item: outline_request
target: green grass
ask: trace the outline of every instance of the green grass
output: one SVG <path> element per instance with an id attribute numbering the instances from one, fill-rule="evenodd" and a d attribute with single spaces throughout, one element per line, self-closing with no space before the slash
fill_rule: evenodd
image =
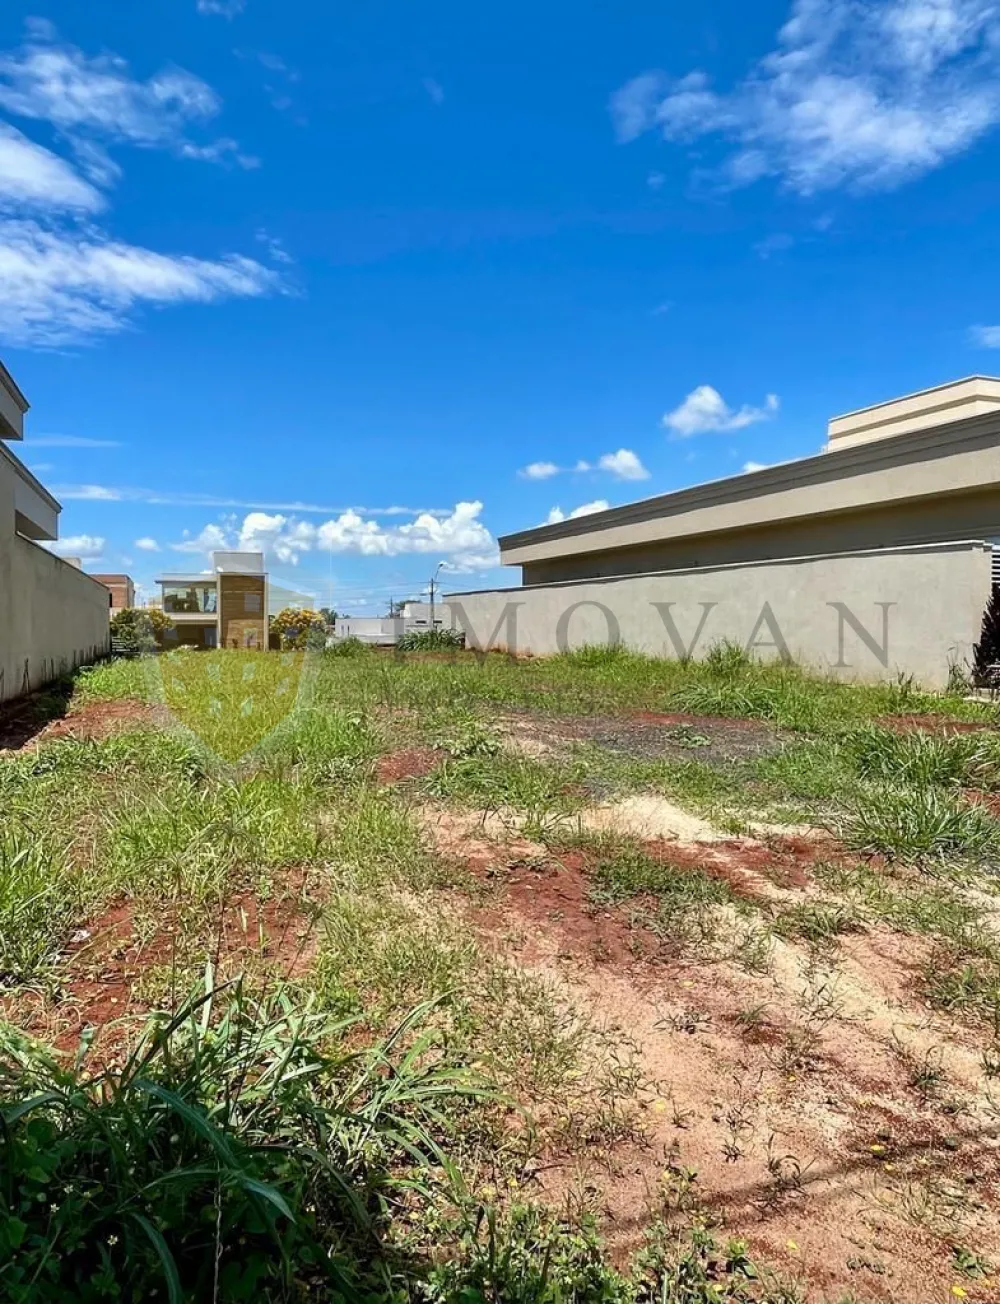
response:
<path id="1" fill-rule="evenodd" d="M 205 1297 L 204 1273 L 224 1273 L 227 1298 L 288 1299 L 293 1277 L 303 1299 L 336 1298 L 329 1267 L 373 1301 L 523 1304 L 708 1304 L 794 1300 L 794 1291 L 702 1231 L 656 1229 L 634 1264 L 612 1263 L 593 1228 L 502 1196 L 543 1153 L 615 1159 L 616 1144 L 641 1141 L 644 1084 L 629 1033 L 582 1014 L 562 983 L 516 965 L 469 926 L 459 895 L 492 912 L 496 885 L 435 851 L 414 807 L 428 800 L 469 811 L 495 811 L 552 848 L 584 851 L 591 907 L 652 929 L 691 960 L 736 962 L 749 975 L 768 973 L 777 936 L 810 949 L 810 964 L 828 965 L 843 934 L 877 925 L 933 939 L 921 991 L 934 1007 L 982 1023 L 1000 1022 L 1000 955 L 966 886 L 989 888 L 1000 845 L 993 816 L 963 799 L 962 789 L 996 789 L 1000 754 L 991 734 L 894 733 L 878 721 L 901 712 L 994 721 L 996 708 L 923 692 L 910 683 L 846 686 L 719 647 L 702 663 L 667 662 L 620 649 L 587 649 L 542 661 L 459 653 L 397 655 L 346 645 L 309 658 L 220 653 L 107 663 L 77 675 L 71 712 L 109 701 L 167 702 L 177 727 L 139 726 L 99 740 L 60 739 L 0 759 L 0 987 L 11 1018 L 73 996 L 69 938 L 113 907 L 130 914 L 145 942 L 170 924 L 172 980 L 151 968 L 141 976 L 141 993 L 161 998 L 214 954 L 221 911 L 236 898 L 263 906 L 293 896 L 312 923 L 308 956 L 289 986 L 276 987 L 263 930 L 253 980 L 216 994 L 166 1032 L 162 1020 L 104 1069 L 59 1064 L 9 1026 L 0 1030 L 0 1168 L 17 1176 L 0 1194 L 0 1295 L 24 1302 L 155 1297 Z M 748 903 L 686 858 L 652 857 L 630 838 L 574 836 L 574 816 L 583 806 L 635 790 L 658 793 L 729 828 L 764 814 L 825 821 L 842 830 L 860 862 L 815 867 L 823 897 L 796 904 Z M 550 759 L 521 755 L 504 743 L 496 716 L 684 710 L 759 718 L 782 730 L 777 753 L 721 768 L 698 759 L 638 760 L 584 743 Z M 442 759 L 428 779 L 394 788 L 376 782 L 379 756 L 416 743 L 440 748 Z M 101 1198 L 84 1210 L 74 1197 L 104 1180 Z M 9 1275 L 11 1227 L 26 1277 Z M 534 926 L 505 916 L 497 926 L 514 934 Z M 27 1108 L 39 1089 L 55 1095 Z"/>

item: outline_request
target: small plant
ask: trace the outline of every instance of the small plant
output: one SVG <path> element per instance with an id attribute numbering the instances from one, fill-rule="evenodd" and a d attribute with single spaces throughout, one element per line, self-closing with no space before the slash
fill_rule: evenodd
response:
<path id="1" fill-rule="evenodd" d="M 980 638 L 973 648 L 973 668 L 974 680 L 978 686 L 996 688 L 1000 671 L 1000 586 L 994 586 L 983 615 Z"/>
<path id="2" fill-rule="evenodd" d="M 839 833 L 846 846 L 868 854 L 880 854 L 892 859 L 919 861 L 935 858 L 972 858 L 996 851 L 998 844 L 998 826 L 984 811 L 931 787 L 899 789 L 886 785 L 858 799 L 841 822 Z"/>
<path id="3" fill-rule="evenodd" d="M 745 672 L 753 663 L 751 658 L 741 645 L 729 639 L 725 639 L 712 644 L 705 656 L 705 666 L 710 674 L 719 678 L 732 678 Z"/>
<path id="4" fill-rule="evenodd" d="M 171 1017 L 152 1016 L 142 1039 L 122 1067 L 87 1075 L 83 1054 L 75 1070 L 62 1070 L 42 1050 L 9 1032 L 0 1040 L 0 1240 L 4 1245 L 4 1298 L 26 1304 L 152 1299 L 280 1300 L 289 1298 L 307 1283 L 320 1292 L 357 1298 L 386 1279 L 388 1259 L 382 1240 L 386 1202 L 412 1184 L 405 1171 L 426 1176 L 417 1186 L 429 1195 L 428 1172 L 445 1161 L 436 1141 L 446 1097 L 475 1091 L 471 1081 L 435 1054 L 433 1035 L 419 1028 L 431 1007 L 418 1007 L 383 1044 L 366 1053 L 344 1048 L 347 1027 L 307 1009 L 297 1012 L 284 992 L 256 1002 L 242 985 L 216 992 L 209 977 L 207 992 Z"/>
<path id="5" fill-rule="evenodd" d="M 464 632 L 448 628 L 438 628 L 418 631 L 407 631 L 396 640 L 395 647 L 398 652 L 416 652 L 457 651 L 464 647 L 465 639 Z"/>

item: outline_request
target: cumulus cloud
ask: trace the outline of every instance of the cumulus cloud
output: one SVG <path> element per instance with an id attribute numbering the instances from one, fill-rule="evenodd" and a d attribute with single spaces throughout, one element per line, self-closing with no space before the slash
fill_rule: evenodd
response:
<path id="1" fill-rule="evenodd" d="M 105 537 L 83 534 L 63 537 L 46 545 L 52 552 L 62 557 L 71 557 L 78 558 L 85 562 L 92 562 L 100 559 L 106 544 Z"/>
<path id="2" fill-rule="evenodd" d="M 578 460 L 572 467 L 562 467 L 550 461 L 541 461 L 532 463 L 520 470 L 518 474 L 524 478 L 535 480 L 545 480 L 559 474 L 568 473 L 604 472 L 622 480 L 641 480 L 649 478 L 650 473 L 643 465 L 637 454 L 627 448 L 621 448 L 615 452 L 603 454 L 594 462 L 583 459 Z"/>
<path id="3" fill-rule="evenodd" d="M 559 474 L 561 469 L 558 465 L 550 461 L 537 461 L 529 464 L 520 470 L 518 474 L 524 478 L 534 480 L 543 480 Z"/>
<path id="4" fill-rule="evenodd" d="M 751 460 L 744 463 L 741 469 L 742 473 L 751 473 L 765 469 L 769 464 Z"/>
<path id="5" fill-rule="evenodd" d="M 554 524 L 608 510 L 609 504 L 608 500 L 599 499 L 581 505 L 565 514 L 559 506 L 553 507 L 548 514 L 545 524 Z"/>
<path id="6" fill-rule="evenodd" d="M 776 46 L 729 92 L 715 90 L 705 72 L 698 69 L 676 79 L 656 71 L 642 73 L 615 93 L 609 105 L 618 140 L 629 141 L 653 129 L 671 141 L 690 142 L 710 134 L 729 142 L 715 175 L 725 185 L 739 187 L 771 175 L 804 196 L 843 185 L 861 188 L 891 188 L 938 167 L 970 147 L 1000 120 L 1000 11 L 992 0 L 794 0 L 789 18 L 778 34 Z"/>
<path id="7" fill-rule="evenodd" d="M 598 461 L 598 468 L 609 473 L 618 479 L 634 481 L 648 479 L 650 474 L 636 454 L 631 450 L 623 448 L 615 452 L 602 455 Z"/>
<path id="8" fill-rule="evenodd" d="M 156 539 L 149 536 L 144 536 L 135 540 L 134 545 L 136 549 L 146 552 L 157 552 L 161 551 L 160 545 Z"/>
<path id="9" fill-rule="evenodd" d="M 393 557 L 410 554 L 432 555 L 447 562 L 452 570 L 478 570 L 499 564 L 497 542 L 481 520 L 482 502 L 460 502 L 449 512 L 423 512 L 401 525 L 386 525 L 349 508 L 318 525 L 283 513 L 250 512 L 240 521 L 232 516 L 220 524 L 207 524 L 196 536 L 187 531 L 179 542 L 170 545 L 175 551 L 206 554 L 216 549 L 235 548 L 264 552 L 268 560 L 296 566 L 303 555 L 313 551 L 381 557 Z"/>
<path id="10" fill-rule="evenodd" d="M 229 136 L 207 141 L 190 140 L 186 130 L 210 120 L 220 110 L 220 98 L 203 80 L 179 68 L 166 68 L 145 81 L 134 78 L 123 60 L 112 54 L 89 57 L 76 47 L 60 42 L 51 24 L 37 20 L 29 24 L 29 39 L 20 49 L 0 53 L 0 109 L 23 120 L 48 124 L 74 161 L 35 142 L 9 124 L 0 125 L 0 338 L 16 345 L 64 345 L 128 328 L 139 306 L 212 301 L 226 297 L 254 297 L 283 288 L 277 272 L 236 253 L 216 258 L 157 252 L 119 241 L 92 223 L 93 215 L 107 208 L 106 190 L 121 173 L 105 147 L 115 144 L 166 150 L 177 156 L 256 165 Z"/>
<path id="11" fill-rule="evenodd" d="M 763 406 L 757 407 L 746 405 L 737 410 L 731 409 L 719 392 L 709 385 L 702 385 L 691 391 L 680 405 L 662 418 L 662 424 L 676 437 L 683 438 L 709 432 L 729 432 L 738 430 L 773 416 L 779 409 L 779 398 L 773 394 L 767 395 Z"/>

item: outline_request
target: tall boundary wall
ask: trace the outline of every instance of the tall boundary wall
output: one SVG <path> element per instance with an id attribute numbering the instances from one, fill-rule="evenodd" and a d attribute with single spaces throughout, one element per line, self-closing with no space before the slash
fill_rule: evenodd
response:
<path id="1" fill-rule="evenodd" d="M 910 675 L 929 688 L 945 686 L 951 665 L 969 663 L 991 589 L 991 546 L 982 541 L 964 541 L 742 563 L 446 595 L 452 627 L 465 631 L 467 646 L 537 655 L 614 642 L 661 657 L 703 656 L 712 644 L 729 638 L 762 658 L 784 657 L 845 679 L 873 681 Z"/>
<path id="2" fill-rule="evenodd" d="M 109 609 L 108 590 L 89 576 L 23 536 L 14 534 L 0 539 L 0 702 L 11 700 L 39 688 L 80 665 L 96 661 L 110 652 Z"/>

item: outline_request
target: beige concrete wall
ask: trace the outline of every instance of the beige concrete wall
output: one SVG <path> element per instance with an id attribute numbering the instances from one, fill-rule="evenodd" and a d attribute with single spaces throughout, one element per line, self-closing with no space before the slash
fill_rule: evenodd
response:
<path id="1" fill-rule="evenodd" d="M 1000 418 L 991 415 L 877 441 L 726 479 L 500 538 L 502 563 L 525 566 L 622 549 L 644 548 L 729 532 L 747 537 L 764 526 L 778 530 L 791 521 L 826 517 L 834 526 L 838 516 L 888 510 L 905 501 L 929 506 L 953 495 L 965 496 L 991 490 L 1000 506 Z M 958 537 L 977 537 L 970 525 Z M 747 561 L 760 554 L 743 553 Z"/>
<path id="2" fill-rule="evenodd" d="M 964 663 L 971 655 L 990 590 L 991 551 L 979 541 L 698 568 L 527 588 L 447 595 L 454 627 L 465 629 L 468 644 L 542 655 L 590 644 L 607 644 L 610 636 L 635 649 L 670 658 L 691 647 L 696 658 L 722 638 L 732 639 L 767 659 L 783 654 L 804 665 L 848 679 L 877 680 L 910 673 L 928 687 L 944 687 L 951 662 Z"/>
<path id="3" fill-rule="evenodd" d="M 41 687 L 74 667 L 96 660 L 109 651 L 109 611 L 107 590 L 100 584 L 35 543 L 14 534 L 0 535 L 0 702 Z"/>
<path id="4" fill-rule="evenodd" d="M 664 540 L 639 547 L 569 556 L 522 566 L 524 585 L 754 561 L 792 558 L 840 552 L 947 542 L 957 539 L 1000 537 L 1000 490 L 978 488 L 970 492 L 907 503 L 889 504 L 870 510 L 774 523 L 737 531 Z"/>

